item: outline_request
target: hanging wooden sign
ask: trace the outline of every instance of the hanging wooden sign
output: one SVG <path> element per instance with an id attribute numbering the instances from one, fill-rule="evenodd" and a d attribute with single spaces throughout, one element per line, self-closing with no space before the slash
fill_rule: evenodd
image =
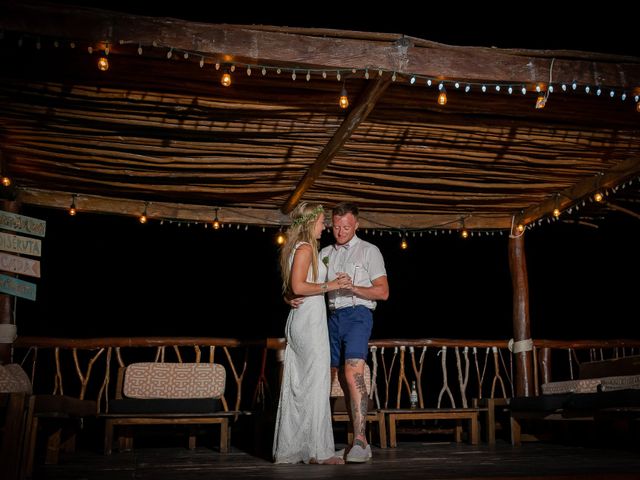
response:
<path id="1" fill-rule="evenodd" d="M 20 232 L 29 234 L 41 237 L 45 237 L 46 225 L 46 221 L 13 213 L 0 210 L 0 228 Z"/>
<path id="2" fill-rule="evenodd" d="M 0 252 L 0 270 L 36 277 L 40 278 L 40 261 Z"/>
<path id="3" fill-rule="evenodd" d="M 0 232 L 0 250 L 8 251 L 35 256 L 41 256 L 41 240 L 15 235 L 3 233 Z"/>
<path id="4" fill-rule="evenodd" d="M 36 297 L 36 285 L 13 277 L 2 274 L 0 274 L 0 292 L 35 301 Z"/>

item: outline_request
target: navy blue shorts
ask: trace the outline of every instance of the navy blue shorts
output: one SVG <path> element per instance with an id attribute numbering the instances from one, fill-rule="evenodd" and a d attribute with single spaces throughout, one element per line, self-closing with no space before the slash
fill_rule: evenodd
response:
<path id="1" fill-rule="evenodd" d="M 345 359 L 362 359 L 366 360 L 368 355 L 368 342 L 372 331 L 373 319 L 372 311 L 364 306 L 358 305 L 354 307 L 344 307 L 331 312 L 328 322 L 329 337 L 331 352 L 331 367 L 338 367 L 344 364 Z"/>

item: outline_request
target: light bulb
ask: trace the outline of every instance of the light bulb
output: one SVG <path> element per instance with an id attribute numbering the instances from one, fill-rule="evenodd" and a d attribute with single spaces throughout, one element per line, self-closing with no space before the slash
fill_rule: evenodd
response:
<path id="1" fill-rule="evenodd" d="M 523 224 L 518 224 L 517 227 L 518 232 L 522 233 L 523 231 L 524 233 L 525 228 Z"/>
<path id="2" fill-rule="evenodd" d="M 68 213 L 69 213 L 70 216 L 75 216 L 77 212 L 76 208 L 72 205 L 69 209 Z"/>
<path id="3" fill-rule="evenodd" d="M 225 71 L 222 76 L 221 79 L 221 84 L 226 87 L 228 87 L 230 86 L 232 82 L 230 73 L 226 71 Z"/>
<path id="4" fill-rule="evenodd" d="M 348 96 L 347 93 L 346 88 L 343 87 L 339 100 L 339 104 L 342 109 L 344 109 L 348 108 L 349 104 Z"/>
<path id="5" fill-rule="evenodd" d="M 536 109 L 542 109 L 545 107 L 546 103 L 546 99 L 545 92 L 540 91 L 538 95 L 535 106 Z"/>
<path id="6" fill-rule="evenodd" d="M 2 176 L 1 182 L 4 187 L 8 187 L 10 186 L 12 182 L 11 179 L 7 176 Z"/>
<path id="7" fill-rule="evenodd" d="M 560 211 L 558 208 L 554 208 L 553 212 L 552 213 L 555 218 L 559 218 L 561 212 Z"/>
<path id="8" fill-rule="evenodd" d="M 107 58 L 103 56 L 99 58 L 97 64 L 99 70 L 103 71 L 107 71 L 109 67 L 109 63 Z"/>
<path id="9" fill-rule="evenodd" d="M 142 224 L 145 224 L 147 221 L 147 216 L 143 213 L 139 218 L 139 222 Z"/>
<path id="10" fill-rule="evenodd" d="M 219 229 L 221 225 L 218 218 L 218 209 L 216 209 L 215 212 L 215 217 L 213 221 L 212 226 L 215 230 Z"/>
<path id="11" fill-rule="evenodd" d="M 593 197 L 596 202 L 601 202 L 603 200 L 603 196 L 601 192 L 596 192 Z"/>
<path id="12" fill-rule="evenodd" d="M 405 250 L 406 249 L 408 248 L 408 244 L 405 238 L 403 238 L 401 242 L 401 249 Z"/>
<path id="13" fill-rule="evenodd" d="M 278 245 L 283 245 L 285 242 L 285 237 L 283 233 L 281 232 L 279 232 L 276 238 L 276 241 Z"/>
<path id="14" fill-rule="evenodd" d="M 465 229 L 463 229 L 461 233 L 461 237 L 465 239 L 468 238 L 469 234 L 467 230 Z"/>
<path id="15" fill-rule="evenodd" d="M 442 86 L 437 100 L 438 104 L 443 106 L 446 105 L 447 101 L 446 89 Z"/>

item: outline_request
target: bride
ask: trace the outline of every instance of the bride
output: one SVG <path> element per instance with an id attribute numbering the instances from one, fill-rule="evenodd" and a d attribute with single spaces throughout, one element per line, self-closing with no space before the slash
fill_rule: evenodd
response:
<path id="1" fill-rule="evenodd" d="M 324 294 L 328 291 L 351 287 L 351 279 L 341 278 L 328 282 L 324 281 L 327 275 L 326 266 L 318 260 L 318 241 L 324 228 L 324 211 L 321 204 L 302 203 L 291 213 L 292 223 L 286 234 L 287 239 L 280 252 L 280 263 L 283 281 L 283 289 L 287 297 L 306 297 L 299 306 L 290 310 L 285 329 L 287 344 L 285 351 L 283 376 L 277 415 L 273 452 L 275 463 L 298 463 L 341 464 L 345 461 L 335 455 L 329 398 L 330 388 L 330 355 L 325 301 Z"/>

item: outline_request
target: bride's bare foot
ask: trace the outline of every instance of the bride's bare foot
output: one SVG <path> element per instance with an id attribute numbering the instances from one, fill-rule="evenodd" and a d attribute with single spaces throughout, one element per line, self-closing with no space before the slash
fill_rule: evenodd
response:
<path id="1" fill-rule="evenodd" d="M 316 462 L 319 464 L 329 465 L 344 464 L 345 462 L 343 458 L 337 457 L 334 456 L 327 459 Z"/>

